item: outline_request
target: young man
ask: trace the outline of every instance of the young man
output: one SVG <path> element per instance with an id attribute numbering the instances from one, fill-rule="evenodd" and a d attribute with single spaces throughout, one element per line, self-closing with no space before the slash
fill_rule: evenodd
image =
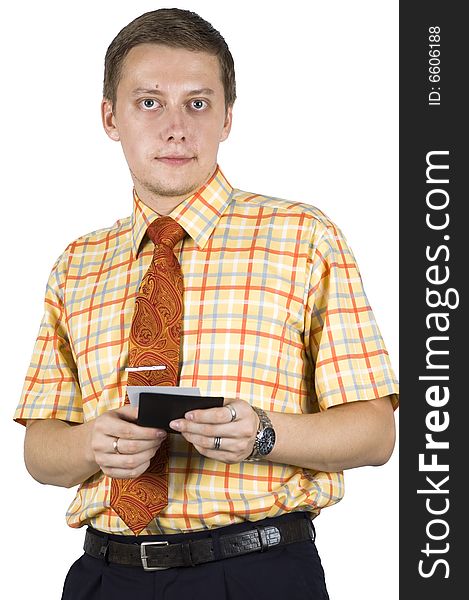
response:
<path id="1" fill-rule="evenodd" d="M 87 526 L 84 555 L 72 566 L 64 586 L 63 599 L 200 597 L 207 598 L 328 598 L 324 576 L 314 543 L 312 521 L 322 509 L 342 499 L 344 469 L 385 463 L 392 453 L 395 437 L 393 410 L 397 405 L 397 386 L 382 339 L 365 296 L 355 261 L 339 229 L 315 207 L 239 191 L 230 185 L 217 163 L 218 146 L 229 135 L 236 92 L 233 59 L 222 36 L 195 13 L 177 9 L 163 9 L 144 14 L 125 27 L 112 42 L 106 54 L 102 119 L 107 136 L 121 143 L 134 185 L 133 216 L 74 241 L 54 265 L 47 289 L 45 314 L 15 419 L 26 424 L 25 461 L 32 476 L 43 483 L 80 488 L 66 515 L 70 527 Z M 224 406 L 186 412 L 185 416 L 171 421 L 171 431 L 137 425 L 137 409 L 128 403 L 127 385 L 197 386 L 203 395 L 224 397 Z M 155 235 L 162 224 L 164 237 Z"/>

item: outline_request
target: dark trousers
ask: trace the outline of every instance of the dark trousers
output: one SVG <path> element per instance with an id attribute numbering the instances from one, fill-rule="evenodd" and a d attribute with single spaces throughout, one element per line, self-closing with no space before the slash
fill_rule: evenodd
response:
<path id="1" fill-rule="evenodd" d="M 146 573 L 142 568 L 110 564 L 104 559 L 98 559 L 85 554 L 72 565 L 65 581 L 62 600 L 277 600 L 328 600 L 323 569 L 313 540 L 294 543 L 278 548 L 271 548 L 265 552 L 248 554 L 190 567 L 173 568 Z M 186 541 L 189 534 L 177 534 L 165 537 L 173 542 Z M 139 541 L 160 541 L 164 536 L 139 536 Z M 109 536 L 109 539 L 120 541 L 136 541 L 128 536 Z M 233 533 L 242 525 L 232 525 L 222 529 Z M 274 524 L 279 518 L 265 519 L 262 524 Z M 205 532 L 193 536 L 210 535 Z"/>

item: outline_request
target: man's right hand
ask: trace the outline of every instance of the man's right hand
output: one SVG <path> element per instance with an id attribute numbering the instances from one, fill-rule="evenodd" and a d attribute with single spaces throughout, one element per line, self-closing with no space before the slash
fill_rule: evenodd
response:
<path id="1" fill-rule="evenodd" d="M 168 434 L 163 430 L 138 426 L 136 423 L 138 411 L 137 407 L 127 406 L 105 412 L 94 420 L 79 424 L 55 419 L 42 419 L 28 420 L 25 441 L 25 464 L 30 474 L 41 483 L 61 486 L 69 488 L 81 483 L 94 475 L 100 470 L 108 476 L 118 478 L 135 478 L 146 471 L 152 458 Z"/>
<path id="2" fill-rule="evenodd" d="M 93 421 L 90 433 L 90 446 L 93 458 L 103 473 L 113 478 L 128 479 L 137 477 L 145 472 L 148 468 L 151 460 L 167 435 L 165 430 L 140 426 L 136 424 L 138 408 L 129 405 L 117 409 L 105 412 Z"/>

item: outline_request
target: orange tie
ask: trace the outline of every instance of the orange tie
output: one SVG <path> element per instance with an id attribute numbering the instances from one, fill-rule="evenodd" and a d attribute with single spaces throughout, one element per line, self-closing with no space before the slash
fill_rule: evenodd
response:
<path id="1" fill-rule="evenodd" d="M 147 230 L 148 235 L 155 245 L 152 263 L 143 278 L 137 295 L 129 339 L 129 367 L 135 367 L 165 365 L 165 370 L 142 370 L 129 372 L 127 385 L 165 385 L 176 386 L 178 382 L 179 368 L 180 343 L 183 309 L 183 278 L 180 265 L 173 251 L 174 246 L 185 236 L 186 232 L 178 223 L 168 216 L 162 216 L 152 223 Z M 167 437 L 153 458 L 147 471 L 136 479 L 111 479 L 111 506 L 137 536 L 159 512 L 166 507 L 168 500 L 168 464 L 169 442 Z"/>

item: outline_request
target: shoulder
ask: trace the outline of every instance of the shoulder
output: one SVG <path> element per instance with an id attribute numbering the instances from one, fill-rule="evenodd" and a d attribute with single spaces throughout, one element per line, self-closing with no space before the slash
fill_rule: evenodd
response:
<path id="1" fill-rule="evenodd" d="M 94 252 L 102 246 L 116 245 L 123 242 L 129 238 L 131 231 L 131 216 L 126 218 L 117 220 L 114 224 L 108 227 L 98 229 L 83 235 L 76 239 L 68 245 L 67 250 L 73 252 L 89 249 Z"/>
<path id="2" fill-rule="evenodd" d="M 123 245 L 130 244 L 131 238 L 131 217 L 127 217 L 122 219 L 117 220 L 113 225 L 95 230 L 81 236 L 70 242 L 54 264 L 52 272 L 63 273 L 68 269 L 71 263 L 78 260 L 88 262 L 93 256 L 97 261 L 105 254 L 112 253 L 113 248 Z"/>
<path id="3" fill-rule="evenodd" d="M 314 232 L 317 239 L 322 238 L 336 237 L 340 231 L 336 224 L 321 210 L 317 206 L 302 201 L 292 200 L 256 193 L 249 192 L 234 188 L 232 195 L 232 200 L 234 209 L 248 212 L 266 212 L 270 215 L 283 219 L 288 218 L 297 221 Z"/>

